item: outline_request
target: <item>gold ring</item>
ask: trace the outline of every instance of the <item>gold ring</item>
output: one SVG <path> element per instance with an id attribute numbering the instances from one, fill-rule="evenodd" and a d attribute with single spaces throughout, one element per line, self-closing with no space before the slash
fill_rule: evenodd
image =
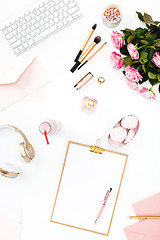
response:
<path id="1" fill-rule="evenodd" d="M 89 99 L 88 104 L 91 108 L 92 107 L 95 105 L 95 101 L 93 99 Z"/>
<path id="2" fill-rule="evenodd" d="M 99 77 L 97 81 L 101 84 L 105 82 L 105 78 L 103 77 Z"/>

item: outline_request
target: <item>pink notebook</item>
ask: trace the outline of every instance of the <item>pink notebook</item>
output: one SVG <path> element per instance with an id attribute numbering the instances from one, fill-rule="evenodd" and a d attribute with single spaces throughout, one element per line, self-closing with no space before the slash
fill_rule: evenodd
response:
<path id="1" fill-rule="evenodd" d="M 160 240 L 160 219 L 144 219 L 123 229 L 125 230 L 124 231 L 128 240 Z M 154 195 L 141 201 L 140 201 L 133 205 L 133 208 L 137 216 L 145 216 L 149 215 L 153 216 L 160 215 L 160 193 L 158 193 Z"/>

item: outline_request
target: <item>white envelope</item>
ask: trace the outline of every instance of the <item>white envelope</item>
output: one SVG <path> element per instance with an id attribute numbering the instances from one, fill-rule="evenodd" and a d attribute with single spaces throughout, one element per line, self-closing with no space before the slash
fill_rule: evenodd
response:
<path id="1" fill-rule="evenodd" d="M 32 59 L 34 60 L 29 60 L 24 62 L 20 65 L 11 70 L 7 73 L 0 76 L 0 111 L 1 111 L 13 104 L 37 90 L 41 88 L 43 86 L 50 82 L 49 78 L 45 70 L 40 63 L 37 58 Z"/>

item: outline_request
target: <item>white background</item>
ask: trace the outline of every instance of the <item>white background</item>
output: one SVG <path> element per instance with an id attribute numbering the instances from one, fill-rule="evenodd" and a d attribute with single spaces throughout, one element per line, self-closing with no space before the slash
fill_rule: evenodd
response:
<path id="1" fill-rule="evenodd" d="M 125 148 L 118 150 L 129 154 L 129 158 L 118 201 L 111 229 L 110 235 L 107 239 L 116 240 L 125 240 L 126 238 L 122 228 L 134 222 L 126 218 L 128 215 L 133 214 L 131 206 L 132 202 L 142 197 L 157 191 L 159 191 L 159 172 L 160 168 L 159 151 L 159 140 L 160 136 L 159 125 L 160 120 L 159 107 L 160 97 L 156 91 L 157 99 L 154 101 L 150 101 L 144 98 L 126 86 L 121 70 L 117 71 L 113 70 L 109 62 L 109 55 L 114 49 L 110 40 L 110 35 L 112 30 L 105 27 L 102 22 L 101 17 L 103 9 L 108 3 L 107 1 L 102 1 L 80 0 L 79 4 L 84 16 L 82 19 L 38 45 L 17 58 L 1 35 L 0 40 L 0 60 L 2 69 L 6 66 L 16 61 L 21 61 L 31 55 L 37 55 L 39 59 L 47 71 L 51 79 L 51 83 L 45 87 L 45 94 L 40 97 L 35 94 L 30 99 L 17 103 L 0 114 L 0 124 L 11 124 L 16 126 L 23 130 L 34 147 L 36 152 L 35 159 L 28 165 L 23 163 L 18 151 L 18 145 L 19 141 L 18 136 L 13 134 L 10 130 L 1 132 L 0 144 L 3 149 L 7 139 L 8 146 L 7 151 L 0 155 L 1 160 L 12 161 L 16 161 L 21 165 L 24 170 L 18 178 L 13 180 L 7 179 L 0 177 L 0 196 L 17 197 L 21 203 L 23 228 L 19 239 L 24 240 L 44 239 L 49 240 L 54 239 L 58 240 L 63 239 L 77 239 L 89 240 L 106 239 L 106 237 L 58 225 L 50 222 L 50 218 L 61 172 L 68 140 L 72 140 L 88 144 L 94 144 L 97 137 L 102 140 L 104 149 L 108 147 L 106 137 L 109 126 L 117 116 L 121 115 L 132 114 L 136 114 L 140 120 L 140 128 L 139 133 L 133 142 Z M 107 46 L 98 54 L 80 71 L 73 74 L 69 71 L 73 64 L 74 59 L 85 38 L 90 30 L 91 26 L 96 23 L 99 24 L 94 35 L 98 35 L 102 36 L 102 42 L 107 40 Z M 145 25 L 138 20 L 135 10 L 146 12 L 151 14 L 155 20 L 159 20 L 159 2 L 155 0 L 149 1 L 126 1 L 122 0 L 117 2 L 120 4 L 123 10 L 123 18 L 121 24 L 115 29 L 134 28 Z M 60 133 L 53 137 L 49 137 L 50 145 L 46 145 L 44 137 L 40 134 L 38 129 L 41 122 L 47 118 L 58 119 L 62 124 L 62 129 Z M 7 0 L 1 1 L 0 6 L 0 19 L 2 20 L 19 9 L 23 6 L 33 1 L 31 0 Z M 93 115 L 89 115 L 81 111 L 81 104 L 84 96 L 95 97 L 98 101 L 97 110 Z M 95 77 L 91 82 L 78 92 L 73 87 L 75 83 L 89 71 L 93 73 Z M 95 80 L 100 76 L 106 77 L 106 83 L 102 86 Z"/>

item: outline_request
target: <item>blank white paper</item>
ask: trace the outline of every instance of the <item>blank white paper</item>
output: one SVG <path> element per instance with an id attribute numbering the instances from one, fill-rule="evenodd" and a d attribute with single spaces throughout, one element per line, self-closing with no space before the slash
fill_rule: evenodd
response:
<path id="1" fill-rule="evenodd" d="M 52 218 L 51 220 L 54 221 L 72 226 L 89 230 L 104 234 L 108 234 L 109 227 L 115 204 L 123 172 L 125 165 L 127 155 L 122 155 L 111 152 L 103 151 L 102 155 L 90 152 L 90 148 L 72 143 L 70 143 L 65 165 L 59 190 L 57 199 Z M 104 198 L 107 192 L 112 187 L 112 191 L 108 199 L 103 212 L 99 220 L 94 224 L 99 211 L 103 203 Z"/>

